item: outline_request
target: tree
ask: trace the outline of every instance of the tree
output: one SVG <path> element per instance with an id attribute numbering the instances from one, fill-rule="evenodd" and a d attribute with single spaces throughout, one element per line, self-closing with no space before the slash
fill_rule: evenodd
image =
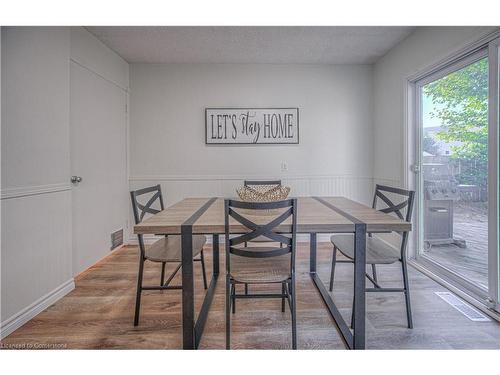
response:
<path id="1" fill-rule="evenodd" d="M 479 184 L 485 188 L 487 183 L 488 131 L 488 60 L 485 58 L 429 84 L 424 87 L 424 94 L 431 98 L 432 102 L 437 105 L 431 116 L 441 120 L 443 130 L 435 134 L 438 139 L 448 142 L 458 142 L 451 146 L 452 153 L 451 158 L 456 159 L 464 166 L 463 171 L 458 177 L 460 183 Z"/>

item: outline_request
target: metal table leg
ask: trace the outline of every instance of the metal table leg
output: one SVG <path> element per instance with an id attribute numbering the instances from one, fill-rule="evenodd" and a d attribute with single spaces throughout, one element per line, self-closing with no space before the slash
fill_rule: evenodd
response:
<path id="1" fill-rule="evenodd" d="M 310 233 L 310 272 L 312 273 L 316 273 L 317 261 L 317 234 L 315 233 Z"/>
<path id="2" fill-rule="evenodd" d="M 354 330 L 352 332 L 331 297 L 331 296 L 316 271 L 317 246 L 316 241 L 316 234 L 311 234 L 310 241 L 310 275 L 313 282 L 320 294 L 329 312 L 346 347 L 350 349 L 365 349 L 365 261 L 366 239 L 366 224 L 355 224 L 355 230 L 354 234 L 355 244 L 355 266 L 354 283 L 355 287 L 354 308 Z"/>
<path id="3" fill-rule="evenodd" d="M 213 234 L 212 238 L 213 258 L 213 275 L 219 275 L 219 235 L 217 234 Z"/>
<path id="4" fill-rule="evenodd" d="M 192 225 L 182 225 L 181 230 L 182 258 L 182 312 L 183 316 L 182 320 L 183 324 L 183 349 L 195 349 L 194 321 L 194 291 L 193 268 L 192 234 Z"/>
<path id="5" fill-rule="evenodd" d="M 195 344 L 195 348 L 198 348 L 203 332 L 208 315 L 209 310 L 215 293 L 216 284 L 218 279 L 219 273 L 219 236 L 214 233 L 213 237 L 213 274 L 208 288 L 197 320 L 194 326 Z"/>
<path id="6" fill-rule="evenodd" d="M 219 274 L 219 235 L 213 234 L 213 274 L 199 313 L 198 318 L 195 323 L 194 316 L 194 286 L 192 252 L 192 234 L 189 226 L 181 229 L 182 237 L 182 279 L 183 285 L 182 292 L 183 334 L 183 349 L 197 349 L 200 342 L 213 298 Z"/>
<path id="7" fill-rule="evenodd" d="M 355 254 L 354 259 L 354 294 L 353 319 L 353 349 L 365 349 L 365 319 L 366 315 L 365 308 L 365 289 L 366 257 L 366 224 L 355 224 L 354 247 Z"/>
<path id="8" fill-rule="evenodd" d="M 193 267 L 193 241 L 192 237 L 193 233 L 192 226 L 217 198 L 211 198 L 181 225 L 182 267 L 182 295 L 183 349 L 196 349 L 199 345 L 211 303 L 213 298 L 218 276 L 219 265 L 218 264 L 219 258 L 218 237 L 214 236 L 214 272 L 209 287 L 207 290 L 196 324 L 194 318 L 194 290 Z"/>

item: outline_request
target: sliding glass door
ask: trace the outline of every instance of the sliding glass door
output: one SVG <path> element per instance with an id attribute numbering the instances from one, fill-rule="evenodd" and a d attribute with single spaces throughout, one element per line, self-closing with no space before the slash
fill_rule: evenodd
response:
<path id="1" fill-rule="evenodd" d="M 499 181 L 500 175 L 500 145 L 500 55 L 500 37 L 489 43 L 488 49 L 489 63 L 489 122 L 490 126 L 489 131 L 489 153 L 490 197 L 489 238 L 489 300 L 495 309 L 500 312 L 500 215 L 499 205 L 500 199 L 500 185 Z"/>
<path id="2" fill-rule="evenodd" d="M 416 150 L 418 210 L 418 231 L 416 251 L 417 260 L 429 268 L 437 275 L 487 302 L 498 301 L 498 243 L 497 238 L 498 156 L 497 152 L 498 138 L 498 94 L 498 44 L 495 50 L 491 44 L 470 54 L 415 82 L 417 139 Z"/>

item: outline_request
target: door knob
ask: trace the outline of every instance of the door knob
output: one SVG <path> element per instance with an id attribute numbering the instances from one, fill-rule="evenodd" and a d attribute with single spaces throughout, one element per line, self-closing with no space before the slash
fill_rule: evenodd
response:
<path id="1" fill-rule="evenodd" d="M 71 183 L 76 184 L 80 183 L 82 181 L 82 177 L 78 176 L 71 176 Z"/>

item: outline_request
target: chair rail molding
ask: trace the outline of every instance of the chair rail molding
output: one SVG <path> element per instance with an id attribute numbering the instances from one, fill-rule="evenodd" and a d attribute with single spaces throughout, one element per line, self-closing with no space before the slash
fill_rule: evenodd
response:
<path id="1" fill-rule="evenodd" d="M 41 185 L 37 185 L 9 188 L 1 189 L 1 200 L 8 199 L 17 198 L 35 195 L 66 191 L 71 190 L 72 186 L 68 183 L 64 182 L 65 183 L 60 183 Z"/>
<path id="2" fill-rule="evenodd" d="M 312 180 L 333 178 L 360 179 L 373 179 L 373 176 L 360 176 L 348 174 L 299 174 L 295 175 L 278 173 L 276 176 L 262 175 L 132 175 L 129 177 L 129 181 L 205 181 L 210 180 L 214 181 L 223 180 L 242 180 L 249 179 L 256 180 L 274 178 L 280 178 L 285 181 L 290 180 Z"/>

